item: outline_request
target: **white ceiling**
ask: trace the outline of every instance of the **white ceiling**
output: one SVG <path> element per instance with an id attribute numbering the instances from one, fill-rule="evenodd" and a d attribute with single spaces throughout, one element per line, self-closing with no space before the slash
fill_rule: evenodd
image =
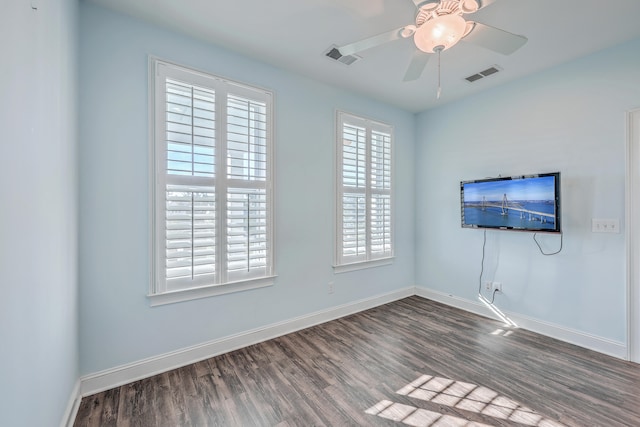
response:
<path id="1" fill-rule="evenodd" d="M 437 61 L 432 59 L 418 81 L 402 82 L 414 48 L 412 38 L 400 40 L 362 52 L 360 61 L 348 66 L 327 58 L 324 54 L 331 45 L 343 45 L 413 23 L 417 11 L 411 0 L 84 0 L 143 19 L 282 68 L 395 105 L 412 112 L 418 112 L 480 91 L 640 36 L 640 0 L 498 0 L 466 18 L 526 36 L 528 43 L 509 57 L 463 42 L 442 53 L 442 97 L 436 101 L 437 75 Z M 502 72 L 470 84 L 463 78 L 497 64 Z"/>

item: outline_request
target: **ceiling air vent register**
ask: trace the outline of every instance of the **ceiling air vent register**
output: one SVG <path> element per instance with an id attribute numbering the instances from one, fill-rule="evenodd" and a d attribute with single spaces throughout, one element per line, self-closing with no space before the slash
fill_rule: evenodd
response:
<path id="1" fill-rule="evenodd" d="M 346 55 L 342 55 L 335 45 L 329 51 L 325 53 L 326 56 L 337 61 L 346 65 L 350 65 L 362 58 L 352 54 Z"/>
<path id="2" fill-rule="evenodd" d="M 496 65 L 493 66 L 470 76 L 469 76 L 464 79 L 471 83 L 472 83 L 485 77 L 492 75 L 501 71 L 501 68 Z"/>

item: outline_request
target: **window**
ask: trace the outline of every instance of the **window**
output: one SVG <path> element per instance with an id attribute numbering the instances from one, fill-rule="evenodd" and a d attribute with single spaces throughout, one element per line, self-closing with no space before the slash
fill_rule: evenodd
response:
<path id="1" fill-rule="evenodd" d="M 250 87 L 152 58 L 151 63 L 153 135 L 152 139 L 154 196 L 153 209 L 153 277 L 151 291 L 152 305 L 172 302 L 269 285 L 273 279 L 272 175 L 271 166 L 272 140 L 272 93 Z"/>
<path id="2" fill-rule="evenodd" d="M 336 193 L 337 219 L 336 251 L 335 260 L 336 266 L 349 266 L 359 268 L 365 266 L 388 263 L 393 256 L 393 214 L 392 191 L 392 126 L 358 117 L 342 112 L 338 112 L 337 123 L 337 189 Z"/>

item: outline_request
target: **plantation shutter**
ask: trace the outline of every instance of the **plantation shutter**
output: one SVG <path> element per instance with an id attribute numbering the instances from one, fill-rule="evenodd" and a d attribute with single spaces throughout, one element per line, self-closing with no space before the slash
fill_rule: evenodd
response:
<path id="1" fill-rule="evenodd" d="M 267 222 L 267 190 L 266 186 L 267 170 L 267 127 L 266 104 L 242 97 L 230 95 L 228 99 L 227 110 L 228 123 L 227 128 L 227 178 L 228 182 L 227 205 L 227 223 L 226 244 L 228 249 L 226 262 L 229 280 L 233 280 L 265 274 L 267 266 L 268 237 Z"/>
<path id="2" fill-rule="evenodd" d="M 157 294 L 255 279 L 272 275 L 271 184 L 269 153 L 271 145 L 271 95 L 266 92 L 158 61 L 156 65 L 155 88 L 155 182 L 156 188 L 154 262 L 156 267 L 153 293 Z"/>
<path id="3" fill-rule="evenodd" d="M 392 208 L 392 135 L 390 126 L 343 113 L 338 113 L 338 166 L 337 205 L 336 266 L 385 258 L 393 257 Z"/>
<path id="4" fill-rule="evenodd" d="M 367 209 L 366 204 L 367 194 L 367 150 L 366 129 L 359 126 L 344 124 L 342 134 L 342 237 L 342 257 L 357 260 L 366 259 L 367 235 Z"/>
<path id="5" fill-rule="evenodd" d="M 373 130 L 371 134 L 371 195 L 370 218 L 371 229 L 370 233 L 371 237 L 371 258 L 378 258 L 391 256 L 391 137 L 390 133 L 377 131 Z"/>
<path id="6" fill-rule="evenodd" d="M 166 113 L 165 146 L 166 159 L 165 216 L 165 270 L 168 290 L 179 288 L 199 286 L 204 283 L 216 281 L 216 248 L 215 133 L 216 129 L 215 112 L 215 91 L 209 88 L 183 83 L 173 79 L 165 78 Z"/>

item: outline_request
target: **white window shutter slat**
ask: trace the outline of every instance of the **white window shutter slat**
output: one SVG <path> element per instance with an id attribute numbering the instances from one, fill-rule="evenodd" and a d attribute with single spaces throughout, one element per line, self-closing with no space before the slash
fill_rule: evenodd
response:
<path id="1" fill-rule="evenodd" d="M 267 257 L 268 243 L 267 224 L 268 216 L 265 189 L 229 188 L 227 206 L 227 270 L 230 278 L 249 276 L 262 272 L 267 266 Z"/>
<path id="2" fill-rule="evenodd" d="M 166 132 L 167 174 L 200 176 L 205 177 L 214 177 L 215 171 L 215 91 L 167 79 L 166 84 Z"/>

